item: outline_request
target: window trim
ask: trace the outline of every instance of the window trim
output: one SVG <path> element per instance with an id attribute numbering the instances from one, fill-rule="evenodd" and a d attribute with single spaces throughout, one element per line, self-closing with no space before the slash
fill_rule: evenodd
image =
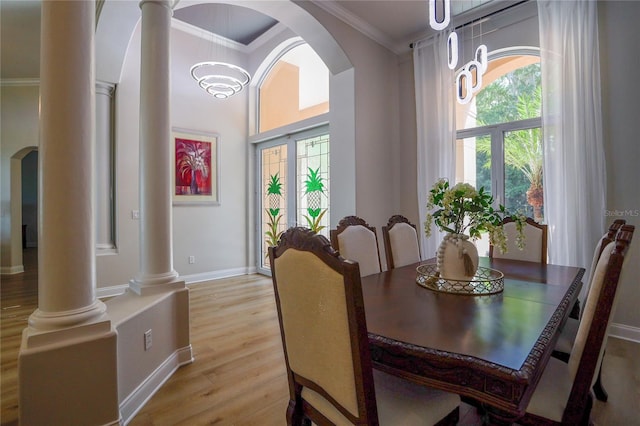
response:
<path id="1" fill-rule="evenodd" d="M 490 136 L 491 140 L 491 168 L 492 186 L 491 191 L 494 198 L 494 207 L 505 204 L 505 189 L 504 185 L 505 175 L 504 152 L 504 134 L 508 132 L 538 128 L 542 129 L 542 117 L 527 119 L 460 130 L 456 131 L 456 140 L 486 136 Z"/>

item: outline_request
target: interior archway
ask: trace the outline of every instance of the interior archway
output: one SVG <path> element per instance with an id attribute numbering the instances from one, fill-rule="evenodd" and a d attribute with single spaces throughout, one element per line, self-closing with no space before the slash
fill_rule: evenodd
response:
<path id="1" fill-rule="evenodd" d="M 10 182 L 11 192 L 10 198 L 11 200 L 11 237 L 9 255 L 8 269 L 2 273 L 12 274 L 24 272 L 22 245 L 22 160 L 30 153 L 37 150 L 37 146 L 30 146 L 22 149 L 15 153 L 11 158 Z"/>

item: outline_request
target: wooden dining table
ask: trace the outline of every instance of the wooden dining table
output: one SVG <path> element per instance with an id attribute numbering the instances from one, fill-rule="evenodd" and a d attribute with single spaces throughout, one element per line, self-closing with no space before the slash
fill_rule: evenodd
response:
<path id="1" fill-rule="evenodd" d="M 486 410 L 490 424 L 511 424 L 523 416 L 536 385 L 552 353 L 560 330 L 576 301 L 582 285 L 583 268 L 501 259 L 480 258 L 480 266 L 504 273 L 504 291 L 490 295 L 465 295 L 440 292 L 420 286 L 416 282 L 418 263 L 363 277 L 362 286 L 372 359 L 376 368 L 436 388 L 457 393 Z"/>

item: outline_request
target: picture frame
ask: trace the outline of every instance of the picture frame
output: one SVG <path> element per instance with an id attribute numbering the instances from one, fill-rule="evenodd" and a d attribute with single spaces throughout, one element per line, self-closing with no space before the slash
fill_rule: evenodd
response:
<path id="1" fill-rule="evenodd" d="M 220 205 L 220 192 L 219 188 L 220 174 L 219 154 L 220 150 L 220 134 L 177 128 L 172 128 L 172 197 L 173 205 Z"/>

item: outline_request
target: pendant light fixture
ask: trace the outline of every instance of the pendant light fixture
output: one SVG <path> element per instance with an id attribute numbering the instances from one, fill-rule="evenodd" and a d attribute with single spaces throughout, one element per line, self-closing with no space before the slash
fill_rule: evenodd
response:
<path id="1" fill-rule="evenodd" d="M 190 74 L 200 87 L 216 99 L 226 99 L 242 91 L 249 83 L 251 79 L 250 75 L 244 68 L 222 60 L 226 55 L 228 49 L 231 49 L 227 45 L 234 43 L 227 38 L 230 18 L 230 12 L 234 6 L 228 5 L 224 5 L 226 11 L 222 17 L 224 21 L 219 30 L 224 36 L 215 34 L 211 31 L 211 46 L 215 46 L 215 49 L 210 49 L 216 51 L 215 60 L 198 62 L 190 68 Z"/>
<path id="2" fill-rule="evenodd" d="M 218 99 L 226 99 L 238 93 L 245 88 L 250 81 L 250 76 L 248 72 L 242 68 L 238 66 L 224 62 L 207 61 L 194 64 L 190 70 L 191 75 L 198 83 L 201 88 L 214 97 Z"/>
<path id="3" fill-rule="evenodd" d="M 466 64 L 458 73 L 456 77 L 456 95 L 457 101 L 461 104 L 466 104 L 470 102 L 474 94 L 478 92 L 482 86 L 482 77 L 486 71 L 488 66 L 487 51 L 487 46 L 481 43 L 475 51 L 474 58 Z M 451 20 L 450 0 L 429 0 L 429 21 L 430 25 L 434 30 L 439 31 L 446 29 Z M 447 42 L 447 48 L 448 68 L 454 70 L 457 66 L 459 54 L 458 52 L 459 48 L 458 33 L 454 29 L 449 35 Z"/>

